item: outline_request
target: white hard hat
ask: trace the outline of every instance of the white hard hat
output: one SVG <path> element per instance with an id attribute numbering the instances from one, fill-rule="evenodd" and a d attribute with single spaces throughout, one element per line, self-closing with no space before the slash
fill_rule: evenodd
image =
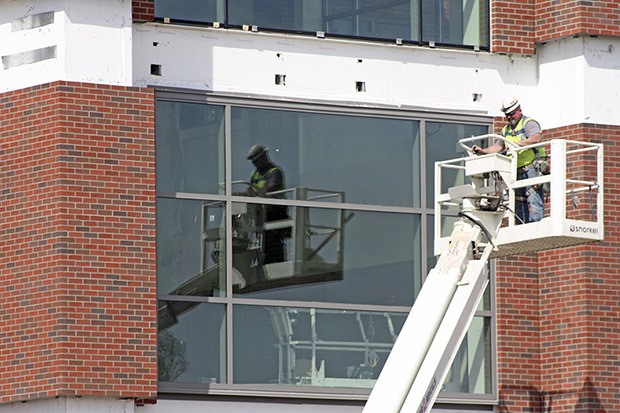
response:
<path id="1" fill-rule="evenodd" d="M 512 112 L 520 106 L 519 100 L 514 97 L 508 97 L 503 100 L 501 109 L 504 113 L 508 113 Z"/>

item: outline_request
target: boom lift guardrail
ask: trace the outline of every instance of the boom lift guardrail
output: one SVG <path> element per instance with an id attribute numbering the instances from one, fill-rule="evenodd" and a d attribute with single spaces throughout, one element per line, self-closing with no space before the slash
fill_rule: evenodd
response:
<path id="1" fill-rule="evenodd" d="M 483 135 L 460 140 L 459 145 L 470 153 L 467 157 L 435 163 L 435 253 L 441 254 L 435 267 L 430 271 L 366 404 L 363 413 L 425 413 L 431 410 L 488 283 L 488 260 L 492 258 L 581 244 L 603 239 L 603 145 L 565 140 L 554 140 L 520 148 L 506 140 L 507 153 L 475 156 L 467 144 L 474 141 L 505 138 L 497 135 Z M 545 185 L 548 189 L 547 215 L 540 221 L 520 225 L 514 214 L 516 189 L 532 185 Z M 550 172 L 534 178 L 517 180 L 517 153 L 530 148 L 545 148 Z M 455 221 L 451 235 L 443 236 L 442 226 Z M 587 193 L 587 202 L 580 207 L 577 197 Z M 450 188 L 445 192 L 445 174 L 452 179 Z"/>

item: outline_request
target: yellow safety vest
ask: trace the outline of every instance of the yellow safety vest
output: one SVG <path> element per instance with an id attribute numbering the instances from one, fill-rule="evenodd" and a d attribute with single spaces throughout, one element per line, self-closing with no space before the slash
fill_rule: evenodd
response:
<path id="1" fill-rule="evenodd" d="M 279 171 L 283 174 L 282 169 L 278 166 L 273 166 L 263 174 L 259 173 L 258 170 L 253 171 L 251 178 L 251 183 L 261 190 L 265 189 L 268 181 L 272 173 Z M 264 205 L 266 216 L 266 220 L 267 222 L 285 219 L 288 218 L 287 206 L 275 205 Z M 284 189 L 284 174 L 282 177 L 282 188 L 276 190 L 280 190 Z M 274 197 L 283 199 L 285 195 L 279 194 Z M 283 229 L 283 234 L 287 234 L 287 229 Z M 291 236 L 290 235 L 283 235 L 285 236 Z"/>
<path id="2" fill-rule="evenodd" d="M 251 179 L 251 183 L 260 189 L 265 189 L 268 180 L 270 176 L 274 171 L 279 170 L 281 171 L 281 168 L 277 166 L 274 166 L 269 169 L 263 174 L 261 174 L 256 170 L 252 172 Z M 278 189 L 283 189 L 282 187 Z"/>
<path id="3" fill-rule="evenodd" d="M 525 132 L 525 124 L 534 119 L 523 116 L 522 117 L 514 128 L 511 128 L 508 123 L 502 130 L 502 136 L 506 137 L 509 141 L 517 143 L 526 139 Z M 546 153 L 544 147 L 534 148 L 518 152 L 517 161 L 517 168 L 529 165 L 538 157 L 545 157 Z"/>

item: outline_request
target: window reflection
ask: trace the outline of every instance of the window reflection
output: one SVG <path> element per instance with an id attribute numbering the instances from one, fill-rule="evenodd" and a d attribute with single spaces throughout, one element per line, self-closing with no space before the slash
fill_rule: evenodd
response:
<path id="1" fill-rule="evenodd" d="M 264 383 L 309 386 L 342 387 L 358 387 L 371 388 L 384 364 L 396 338 L 406 318 L 406 314 L 397 313 L 332 310 L 328 309 L 236 306 L 234 314 L 234 333 L 236 338 L 233 348 L 235 353 L 234 366 L 234 382 L 239 383 Z"/>
<path id="2" fill-rule="evenodd" d="M 224 204 L 220 202 L 213 202 L 160 198 L 157 202 L 157 276 L 159 294 L 174 295 L 222 296 L 225 292 L 225 229 Z"/>
<path id="3" fill-rule="evenodd" d="M 257 143 L 269 149 L 270 159 L 285 171 L 287 188 L 307 188 L 316 189 L 324 193 L 340 193 L 341 197 L 311 197 L 308 193 L 288 192 L 287 199 L 305 199 L 326 202 L 344 202 L 379 205 L 408 206 L 419 206 L 420 201 L 419 122 L 415 121 L 340 115 L 233 107 L 232 112 L 232 181 L 247 181 L 255 167 L 247 159 L 248 149 Z M 386 182 L 397 182 L 397 185 L 386 185 Z"/>
<path id="4" fill-rule="evenodd" d="M 429 122 L 421 129 L 420 121 L 348 114 L 214 105 L 163 101 L 157 103 L 157 267 L 160 382 L 213 385 L 226 382 L 227 374 L 235 373 L 229 384 L 280 384 L 284 385 L 371 388 L 406 317 L 401 308 L 412 305 L 423 283 L 422 267 L 433 268 L 432 194 L 434 161 L 454 157 L 457 138 L 486 132 L 487 126 Z M 491 317 L 476 319 L 454 363 L 444 391 L 491 393 L 489 329 Z M 269 154 L 269 166 L 264 169 L 252 150 Z M 234 341 L 226 344 L 225 319 L 234 330 Z M 488 289 L 478 311 L 490 310 L 490 295 Z M 428 188 L 426 209 L 421 203 L 424 176 Z M 224 146 L 229 149 L 230 175 L 226 175 Z M 440 231 L 449 231 L 454 216 L 443 221 Z M 462 176 L 458 172 L 446 181 L 456 184 Z M 224 109 L 232 127 L 224 131 Z M 369 304 L 382 312 L 359 311 Z M 273 185 L 270 174 L 276 166 L 279 171 Z M 227 368 L 227 353 L 234 361 Z M 308 305 L 341 309 L 303 307 Z M 422 146 L 421 130 L 426 132 Z M 425 175 L 419 169 L 426 164 Z"/>
<path id="5" fill-rule="evenodd" d="M 280 220 L 267 220 L 267 212 L 275 205 L 233 203 L 233 244 L 238 247 L 233 250 L 233 267 L 245 281 L 235 291 L 242 293 L 308 283 L 342 280 L 344 234 L 346 222 L 354 216 L 341 210 L 331 210 L 315 211 L 311 214 L 308 208 L 290 208 L 293 213 Z"/>
<path id="6" fill-rule="evenodd" d="M 474 317 L 470 327 L 457 353 L 454 361 L 449 371 L 443 386 L 442 391 L 454 393 L 467 393 L 488 394 L 492 392 L 491 385 L 491 371 L 490 318 Z"/>
<path id="7" fill-rule="evenodd" d="M 289 218 L 279 221 L 265 222 L 261 215 L 265 204 L 255 204 L 233 203 L 233 242 L 236 247 L 233 251 L 233 265 L 235 273 L 244 281 L 235 285 L 235 294 L 264 298 L 290 300 L 326 301 L 386 305 L 411 305 L 421 285 L 421 248 L 419 236 L 420 217 L 416 215 L 367 212 L 317 208 L 289 207 Z M 271 245 L 265 243 L 265 233 L 271 229 L 286 229 L 286 235 L 283 240 L 285 248 L 283 261 L 268 263 L 264 259 Z"/>
<path id="8" fill-rule="evenodd" d="M 194 303 L 175 301 L 159 301 L 158 306 L 158 376 L 160 381 L 171 382 L 184 382 L 208 384 L 221 383 L 226 383 L 226 339 L 225 306 L 216 304 Z M 189 307 L 190 310 L 177 317 L 170 316 L 176 307 Z"/>

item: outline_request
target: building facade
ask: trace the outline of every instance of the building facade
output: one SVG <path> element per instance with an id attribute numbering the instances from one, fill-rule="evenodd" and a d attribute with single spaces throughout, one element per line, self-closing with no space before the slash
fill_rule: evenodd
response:
<path id="1" fill-rule="evenodd" d="M 434 412 L 620 412 L 620 295 L 618 226 L 615 222 L 620 136 L 620 118 L 612 108 L 620 89 L 620 11 L 614 1 L 371 1 L 215 0 L 211 1 L 93 0 L 10 0 L 0 4 L 0 343 L 0 412 L 209 412 L 360 412 L 429 269 L 433 267 L 433 162 L 460 156 L 459 138 L 497 132 L 504 124 L 499 104 L 506 95 L 518 96 L 525 114 L 536 118 L 544 128 L 544 137 L 605 144 L 605 241 L 493 261 L 491 282 L 440 393 Z M 283 176 L 281 186 L 266 198 L 251 178 L 254 168 L 247 151 L 260 143 Z M 587 211 L 592 201 L 584 194 L 574 204 Z"/>

